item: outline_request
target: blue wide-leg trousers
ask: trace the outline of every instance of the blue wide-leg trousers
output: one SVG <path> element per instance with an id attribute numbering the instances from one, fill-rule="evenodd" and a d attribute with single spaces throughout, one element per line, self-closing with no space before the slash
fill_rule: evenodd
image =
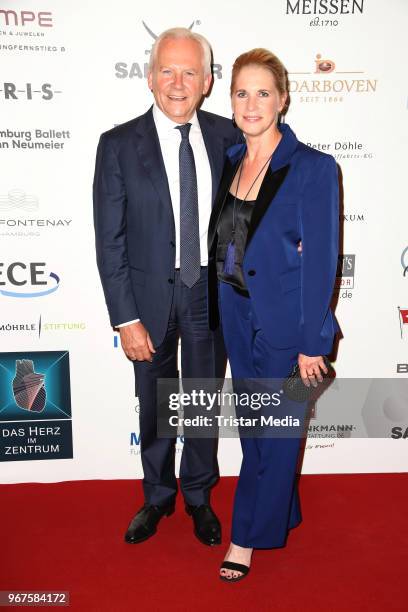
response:
<path id="1" fill-rule="evenodd" d="M 231 539 L 233 543 L 243 547 L 258 548 L 284 547 L 289 529 L 297 526 L 302 521 L 298 494 L 296 473 L 301 437 L 271 437 L 263 436 L 248 438 L 242 437 L 241 442 L 243 457 L 234 503 Z M 233 379 L 239 380 L 240 392 L 245 384 L 244 379 L 251 379 L 250 390 L 254 390 L 253 379 L 283 379 L 289 374 L 297 360 L 297 348 L 278 349 L 271 346 L 259 325 L 250 298 L 236 291 L 231 285 L 221 282 L 219 294 L 222 328 Z M 304 421 L 306 404 L 287 403 L 293 406 L 288 410 Z"/>

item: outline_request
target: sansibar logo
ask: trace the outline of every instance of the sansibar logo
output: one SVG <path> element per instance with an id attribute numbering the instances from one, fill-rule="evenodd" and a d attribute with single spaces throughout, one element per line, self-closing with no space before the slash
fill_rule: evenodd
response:
<path id="1" fill-rule="evenodd" d="M 121 61 L 115 63 L 115 74 L 116 78 L 121 79 L 130 78 L 128 79 L 137 78 L 142 79 L 147 78 L 149 65 L 148 61 L 133 62 L 131 63 Z M 150 55 L 152 47 L 158 36 L 142 19 L 142 25 L 151 38 L 151 46 L 144 51 L 145 55 Z M 212 70 L 214 78 L 222 79 L 222 65 L 217 63 L 212 63 Z M 201 25 L 201 20 L 195 20 L 187 27 L 191 31 L 195 25 Z"/>
<path id="2" fill-rule="evenodd" d="M 46 399 L 46 394 L 44 381 L 45 377 L 44 374 L 34 372 L 34 361 L 27 359 L 16 360 L 16 373 L 13 382 L 13 392 L 15 401 L 18 406 L 23 409 L 35 412 L 40 412 L 44 410 Z"/>
<path id="3" fill-rule="evenodd" d="M 32 262 L 28 263 L 20 262 L 14 262 L 7 264 L 0 262 L 0 294 L 6 297 L 21 298 L 31 298 L 44 296 L 53 293 L 58 289 L 60 282 L 59 276 L 53 272 L 49 272 L 48 277 L 45 270 L 46 262 Z"/>

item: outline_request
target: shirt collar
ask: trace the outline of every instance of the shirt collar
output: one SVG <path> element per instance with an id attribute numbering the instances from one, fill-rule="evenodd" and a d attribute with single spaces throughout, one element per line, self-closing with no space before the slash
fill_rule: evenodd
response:
<path id="1" fill-rule="evenodd" d="M 167 117 L 155 102 L 153 105 L 153 117 L 158 134 L 163 135 L 173 134 L 175 127 L 183 124 L 175 122 Z M 192 124 L 191 130 L 199 129 L 201 132 L 196 110 L 193 115 L 188 122 Z"/>

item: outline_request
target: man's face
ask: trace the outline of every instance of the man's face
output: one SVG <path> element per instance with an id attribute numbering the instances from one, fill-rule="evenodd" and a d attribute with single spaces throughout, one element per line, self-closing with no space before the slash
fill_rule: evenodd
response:
<path id="1" fill-rule="evenodd" d="M 208 92 L 211 82 L 212 74 L 204 76 L 203 53 L 201 45 L 193 39 L 169 39 L 161 40 L 152 72 L 148 76 L 148 84 L 153 93 L 157 105 L 169 119 L 180 124 L 188 122 L 194 113 L 203 95 Z"/>

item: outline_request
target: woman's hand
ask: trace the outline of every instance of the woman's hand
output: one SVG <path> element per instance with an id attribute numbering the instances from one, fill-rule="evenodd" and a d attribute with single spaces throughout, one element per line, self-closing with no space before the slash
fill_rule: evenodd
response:
<path id="1" fill-rule="evenodd" d="M 323 380 L 321 373 L 322 370 L 326 375 L 328 371 L 322 356 L 307 356 L 303 354 L 299 354 L 298 359 L 298 363 L 302 380 L 304 384 L 309 388 L 311 383 L 313 387 L 317 387 L 317 382 L 322 382 Z"/>

